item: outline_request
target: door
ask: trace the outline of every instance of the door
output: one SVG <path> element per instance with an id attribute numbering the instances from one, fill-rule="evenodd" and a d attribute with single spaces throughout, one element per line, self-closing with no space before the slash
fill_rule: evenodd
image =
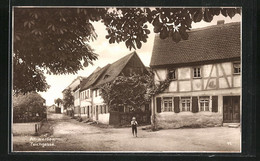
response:
<path id="1" fill-rule="evenodd" d="M 226 123 L 239 123 L 240 121 L 240 96 L 223 96 L 223 122 Z"/>

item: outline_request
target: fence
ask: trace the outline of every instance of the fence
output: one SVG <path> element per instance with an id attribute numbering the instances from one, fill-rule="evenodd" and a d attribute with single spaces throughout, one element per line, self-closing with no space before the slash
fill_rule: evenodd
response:
<path id="1" fill-rule="evenodd" d="M 139 125 L 146 125 L 151 123 L 150 119 L 151 113 L 149 112 L 110 112 L 109 124 L 112 125 L 117 125 L 121 126 L 124 125 L 130 125 L 130 123 L 132 119 L 132 117 L 136 117 L 136 119 Z"/>

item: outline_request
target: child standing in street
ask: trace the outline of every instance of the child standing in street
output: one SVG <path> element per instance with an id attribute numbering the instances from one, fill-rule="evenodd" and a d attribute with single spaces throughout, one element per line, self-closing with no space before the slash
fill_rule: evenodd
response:
<path id="1" fill-rule="evenodd" d="M 131 123 L 132 129 L 132 133 L 134 137 L 134 134 L 137 138 L 137 126 L 138 124 L 135 117 L 133 117 Z"/>

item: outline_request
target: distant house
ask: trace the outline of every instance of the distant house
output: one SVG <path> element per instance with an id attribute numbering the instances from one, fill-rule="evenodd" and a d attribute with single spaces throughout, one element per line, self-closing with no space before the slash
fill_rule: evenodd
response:
<path id="1" fill-rule="evenodd" d="M 106 83 L 113 81 L 116 77 L 122 75 L 129 76 L 134 73 L 138 74 L 142 74 L 147 73 L 147 70 L 138 56 L 135 51 L 120 59 L 115 62 L 95 71 L 88 77 L 83 80 L 80 85 L 80 98 L 81 116 L 89 118 L 92 120 L 97 121 L 104 124 L 108 124 L 110 119 L 109 108 L 104 102 L 100 94 L 101 90 L 98 88 Z M 121 112 L 126 112 L 126 107 L 121 107 L 123 108 L 119 108 Z M 142 108 L 145 109 L 145 107 Z"/>
<path id="2" fill-rule="evenodd" d="M 61 108 L 55 105 L 52 105 L 47 107 L 48 112 L 55 113 L 61 113 Z"/>
<path id="3" fill-rule="evenodd" d="M 218 126 L 224 123 L 240 123 L 241 113 L 241 42 L 240 23 L 233 23 L 225 24 L 220 20 L 217 25 L 204 28 L 196 29 L 189 31 L 189 40 L 183 40 L 176 44 L 170 39 L 161 40 L 158 35 L 155 38 L 150 66 L 155 75 L 154 81 L 157 84 L 167 79 L 171 80 L 169 87 L 164 91 L 155 96 L 152 100 L 152 116 L 155 117 L 157 125 L 163 128 L 173 128 L 185 126 Z"/>
<path id="4" fill-rule="evenodd" d="M 78 76 L 77 78 L 72 81 L 72 83 L 70 83 L 70 85 L 65 88 L 62 92 L 63 94 L 63 99 L 64 97 L 64 93 L 66 89 L 70 89 L 74 98 L 74 104 L 73 109 L 70 110 L 73 110 L 75 115 L 79 115 L 80 113 L 80 96 L 79 98 L 80 92 L 79 93 L 80 88 L 80 84 L 84 77 Z M 64 108 L 63 105 L 62 108 Z M 62 110 L 63 112 L 63 109 Z"/>

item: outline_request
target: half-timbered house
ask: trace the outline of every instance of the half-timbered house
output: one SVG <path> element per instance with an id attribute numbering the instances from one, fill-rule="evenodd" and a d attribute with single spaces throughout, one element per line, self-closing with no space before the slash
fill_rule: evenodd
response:
<path id="1" fill-rule="evenodd" d="M 164 40 L 160 39 L 158 35 L 155 38 L 151 61 L 150 64 L 155 76 L 154 80 L 156 84 L 162 83 L 167 79 L 171 80 L 168 88 L 164 91 L 155 96 L 152 100 L 152 115 L 155 119 L 155 122 L 158 127 L 167 128 L 189 127 L 220 126 L 224 123 L 240 123 L 241 115 L 241 42 L 240 23 L 229 23 L 225 25 L 223 21 L 219 21 L 217 25 L 193 30 L 189 31 L 189 40 L 183 40 L 178 43 L 174 43 L 170 38 Z"/>

